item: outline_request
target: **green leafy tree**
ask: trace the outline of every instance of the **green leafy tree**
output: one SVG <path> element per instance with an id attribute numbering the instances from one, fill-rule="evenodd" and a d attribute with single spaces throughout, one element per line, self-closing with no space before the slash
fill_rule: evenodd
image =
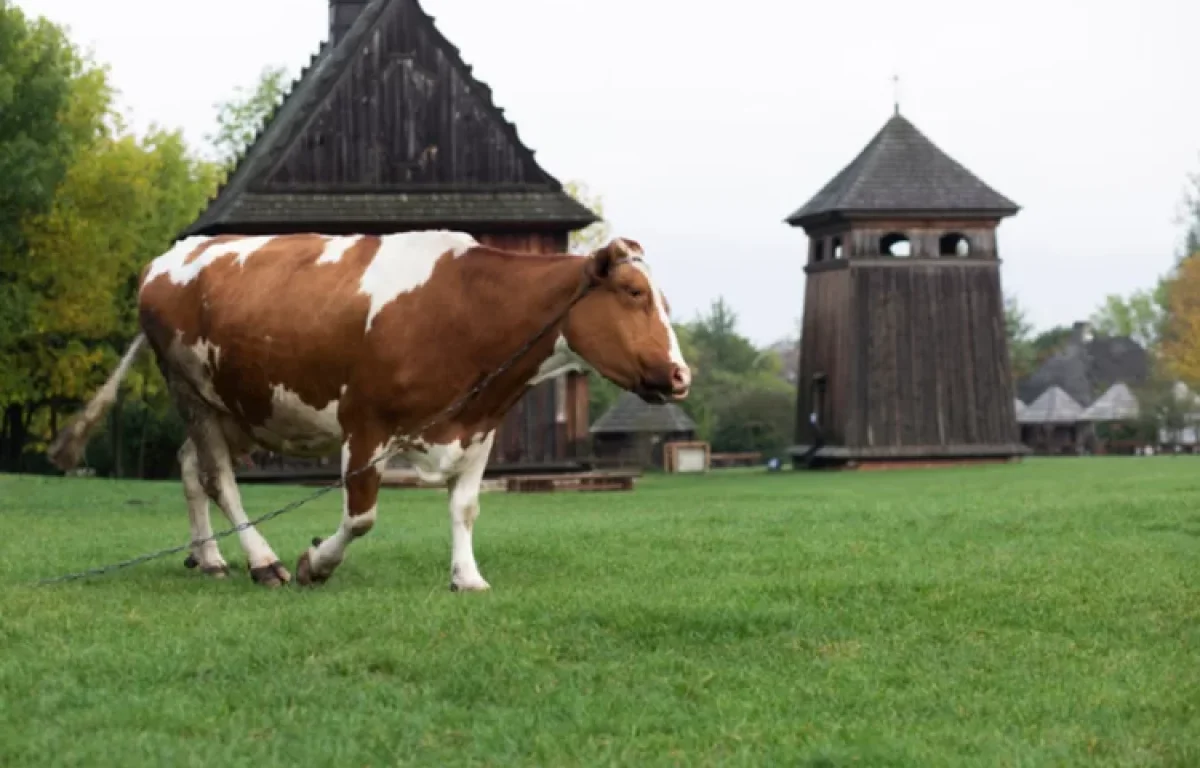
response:
<path id="1" fill-rule="evenodd" d="M 68 149 L 59 151 L 63 167 L 44 205 L 26 208 L 20 217 L 18 258 L 5 261 L 5 284 L 22 294 L 21 322 L 0 330 L 0 398 L 6 413 L 4 437 L 6 464 L 11 469 L 39 469 L 29 462 L 56 427 L 58 414 L 78 406 L 102 381 L 137 329 L 135 303 L 138 274 L 145 263 L 161 252 L 200 209 L 214 187 L 218 168 L 193 156 L 180 134 L 154 128 L 144 138 L 132 135 L 113 106 L 113 92 L 105 69 L 82 61 L 63 36 L 63 58 L 80 63 L 69 68 L 65 98 L 57 111 L 57 128 L 70 138 Z M 163 389 L 157 371 L 147 359 L 132 379 L 134 396 L 152 398 Z"/>
<path id="2" fill-rule="evenodd" d="M 27 332 L 37 300 L 36 288 L 25 277 L 34 267 L 25 229 L 26 219 L 47 212 L 80 144 L 85 142 L 92 127 L 72 114 L 80 108 L 78 79 L 87 76 L 88 65 L 70 43 L 63 29 L 43 19 L 29 17 L 13 4 L 0 1 L 0 415 L 0 468 L 19 469 L 31 417 L 25 405 L 28 393 L 27 377 L 19 365 L 19 356 L 35 351 L 28 348 Z"/>
<path id="3" fill-rule="evenodd" d="M 1005 296 L 1005 325 L 1013 381 L 1019 381 L 1032 374 L 1035 368 L 1036 356 L 1032 338 L 1033 326 L 1028 320 L 1026 311 L 1015 296 Z"/>
<path id="4" fill-rule="evenodd" d="M 265 123 L 283 101 L 288 89 L 288 74 L 286 68 L 278 66 L 268 66 L 262 70 L 253 86 L 236 88 L 233 96 L 216 104 L 216 116 L 217 130 L 205 137 L 211 144 L 218 163 L 226 173 L 231 171 L 241 155 L 252 143 Z"/>
<path id="5" fill-rule="evenodd" d="M 593 212 L 600 220 L 583 229 L 570 234 L 568 249 L 571 253 L 584 254 L 599 248 L 611 239 L 612 235 L 611 225 L 604 219 L 604 206 L 602 197 L 597 193 L 593 193 L 586 183 L 578 180 L 571 180 L 564 185 L 566 193 Z"/>
<path id="6" fill-rule="evenodd" d="M 1108 295 L 1101 306 L 1089 320 L 1096 333 L 1108 336 L 1128 336 L 1148 350 L 1155 350 L 1161 338 L 1168 311 L 1167 300 L 1167 280 L 1162 278 L 1153 290 L 1136 290 L 1127 297 Z"/>

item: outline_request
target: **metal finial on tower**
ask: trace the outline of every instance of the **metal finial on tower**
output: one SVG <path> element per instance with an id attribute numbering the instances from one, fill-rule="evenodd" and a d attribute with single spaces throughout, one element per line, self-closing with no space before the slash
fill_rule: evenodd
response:
<path id="1" fill-rule="evenodd" d="M 894 74 L 892 78 L 893 84 L 893 94 L 894 114 L 899 116 L 900 112 L 899 100 L 900 102 L 900 87 L 898 74 Z"/>

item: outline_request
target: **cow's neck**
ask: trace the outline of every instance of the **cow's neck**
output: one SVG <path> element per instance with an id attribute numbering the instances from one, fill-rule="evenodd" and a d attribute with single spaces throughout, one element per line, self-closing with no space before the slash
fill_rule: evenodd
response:
<path id="1" fill-rule="evenodd" d="M 558 322 L 488 387 L 490 393 L 469 410 L 480 416 L 501 414 L 518 399 L 527 387 L 585 365 L 567 346 L 561 330 L 570 303 L 580 289 L 583 280 L 584 258 L 571 255 L 523 255 L 484 249 L 462 256 L 465 282 L 471 286 L 471 311 L 476 315 L 473 323 L 479 330 L 480 349 L 476 359 L 485 363 L 489 373 L 505 363 L 549 323 Z"/>

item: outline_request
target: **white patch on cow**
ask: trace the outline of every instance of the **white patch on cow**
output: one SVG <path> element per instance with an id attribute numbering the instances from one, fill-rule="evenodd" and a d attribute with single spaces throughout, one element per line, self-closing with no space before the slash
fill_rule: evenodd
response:
<path id="1" fill-rule="evenodd" d="M 688 367 L 683 357 L 675 331 L 665 308 L 665 302 L 661 291 L 656 284 L 647 266 L 642 261 L 632 261 L 631 265 L 643 273 L 649 284 L 657 313 L 665 328 L 668 338 L 670 362 L 686 370 Z"/>
<path id="2" fill-rule="evenodd" d="M 438 259 L 449 250 L 456 257 L 478 244 L 474 237 L 466 233 L 439 230 L 402 233 L 382 236 L 379 249 L 364 272 L 360 282 L 360 292 L 370 297 L 370 303 L 365 330 L 369 333 L 374 317 L 388 304 L 403 294 L 414 290 L 427 282 Z"/>
<path id="3" fill-rule="evenodd" d="M 208 365 L 211 360 L 215 366 L 219 364 L 221 353 L 220 347 L 203 338 L 190 345 L 184 344 L 182 331 L 176 331 L 175 340 L 168 352 L 178 369 L 195 387 L 199 395 L 210 404 L 225 410 L 221 400 L 214 388 L 212 374 L 216 372 L 216 366 L 210 372 Z"/>
<path id="4" fill-rule="evenodd" d="M 188 256 L 213 238 L 205 236 L 192 236 L 177 242 L 172 248 L 152 261 L 143 282 L 143 286 L 165 273 L 172 282 L 178 285 L 186 285 L 196 278 L 204 269 L 217 260 L 234 254 L 236 263 L 243 265 L 250 256 L 270 242 L 275 236 L 261 236 L 245 237 L 211 245 L 197 258 L 189 263 L 185 263 Z"/>
<path id="5" fill-rule="evenodd" d="M 480 574 L 473 550 L 473 527 L 479 515 L 479 498 L 482 480 L 495 435 L 494 431 L 488 433 L 479 440 L 473 440 L 458 465 L 458 471 L 450 485 L 449 513 L 452 537 L 451 568 L 451 582 L 454 588 L 460 591 L 481 591 L 489 589 L 490 585 Z"/>
<path id="6" fill-rule="evenodd" d="M 374 524 L 377 518 L 377 504 L 357 515 L 351 516 L 349 510 L 349 499 L 348 492 L 343 492 L 343 514 L 341 522 L 334 534 L 309 550 L 309 564 L 313 573 L 326 577 L 344 560 L 346 550 L 350 542 L 367 532 Z M 378 475 L 382 475 L 386 461 L 378 461 L 386 450 L 386 446 L 380 446 L 374 453 L 371 459 L 373 463 L 368 471 L 375 471 Z M 342 446 L 342 473 L 344 478 L 349 469 L 350 455 L 349 440 Z"/>
<path id="7" fill-rule="evenodd" d="M 351 235 L 349 236 L 338 236 L 327 238 L 325 247 L 321 255 L 316 262 L 317 265 L 338 263 L 346 252 L 359 242 L 361 235 Z"/>
<path id="8" fill-rule="evenodd" d="M 590 365 L 570 347 L 565 337 L 561 333 L 556 340 L 552 354 L 542 363 L 532 379 L 528 382 L 528 386 L 535 386 L 542 382 L 570 372 L 582 372 L 592 370 Z"/>
<path id="9" fill-rule="evenodd" d="M 399 455 L 406 459 L 423 482 L 434 484 L 446 482 L 448 478 L 458 475 L 476 458 L 484 441 L 490 445 L 490 433 L 486 434 L 474 434 L 464 447 L 458 439 L 446 444 L 430 444 L 420 439 L 416 440 L 412 447 L 402 451 Z M 485 463 L 488 451 L 484 450 L 483 454 Z"/>
<path id="10" fill-rule="evenodd" d="M 339 400 L 334 400 L 318 409 L 304 402 L 297 394 L 281 384 L 275 384 L 272 391 L 271 413 L 263 425 L 253 428 L 253 436 L 277 452 L 290 452 L 304 456 L 323 456 L 335 450 L 344 440 L 338 416 Z"/>

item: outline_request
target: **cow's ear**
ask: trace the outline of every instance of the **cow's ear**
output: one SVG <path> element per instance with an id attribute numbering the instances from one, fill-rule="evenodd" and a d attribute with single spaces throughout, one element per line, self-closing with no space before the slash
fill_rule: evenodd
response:
<path id="1" fill-rule="evenodd" d="M 616 238 L 591 253 L 592 267 L 592 274 L 602 281 L 609 277 L 615 265 L 621 260 L 627 258 L 631 255 L 627 246 L 621 238 Z"/>

